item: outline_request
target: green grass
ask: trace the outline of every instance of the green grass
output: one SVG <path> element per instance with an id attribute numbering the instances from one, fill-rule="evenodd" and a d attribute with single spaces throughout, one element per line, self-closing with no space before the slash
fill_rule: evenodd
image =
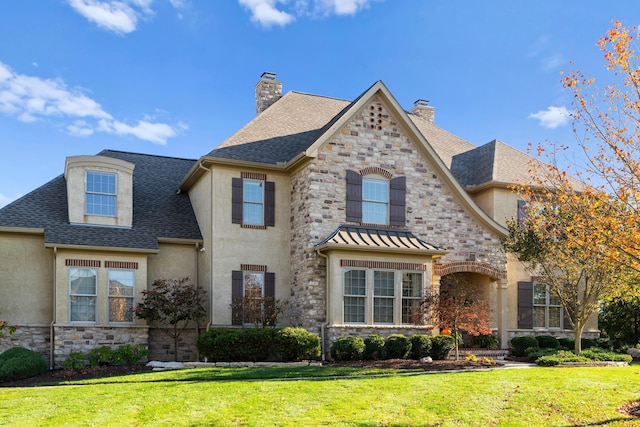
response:
<path id="1" fill-rule="evenodd" d="M 67 425 L 72 426 L 93 425 L 108 426 L 159 425 L 318 426 L 336 425 L 351 426 L 581 426 L 590 425 L 627 426 L 640 425 L 637 421 L 616 412 L 615 408 L 626 402 L 640 400 L 640 365 L 620 368 L 544 368 L 445 373 L 378 376 L 383 370 L 368 370 L 365 377 L 353 376 L 363 370 L 323 367 L 272 368 L 219 368 L 147 373 L 43 387 L 2 389 L 0 403 L 0 425 Z M 318 377 L 311 379 L 290 379 L 309 376 Z"/>

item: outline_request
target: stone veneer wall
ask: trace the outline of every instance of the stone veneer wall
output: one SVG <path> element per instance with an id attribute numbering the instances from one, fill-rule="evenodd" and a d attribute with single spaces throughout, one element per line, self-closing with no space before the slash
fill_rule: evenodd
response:
<path id="1" fill-rule="evenodd" d="M 501 271 L 506 269 L 506 256 L 502 250 L 499 238 L 465 210 L 435 171 L 428 160 L 404 132 L 397 120 L 388 113 L 384 104 L 375 97 L 370 104 L 363 107 L 343 129 L 319 150 L 317 158 L 292 176 L 291 199 L 291 250 L 292 302 L 303 312 L 302 325 L 317 332 L 321 324 L 325 322 L 325 260 L 315 253 L 313 246 L 325 238 L 341 224 L 346 222 L 346 169 L 361 170 L 367 167 L 381 167 L 395 176 L 406 176 L 406 227 L 427 242 L 444 248 L 450 253 L 438 261 L 442 263 L 473 261 L 486 264 Z"/>
<path id="2" fill-rule="evenodd" d="M 18 327 L 13 335 L 9 336 L 5 334 L 1 340 L 0 338 L 0 353 L 12 347 L 20 346 L 42 354 L 46 358 L 48 363 L 50 364 L 50 329 L 49 325 L 16 325 Z"/>
<path id="3" fill-rule="evenodd" d="M 149 352 L 148 359 L 160 361 L 174 361 L 174 346 L 173 339 L 161 328 L 149 328 Z M 187 329 L 183 331 L 178 339 L 178 361 L 198 361 L 197 338 L 195 329 Z"/>
<path id="4" fill-rule="evenodd" d="M 146 346 L 149 344 L 148 326 L 87 326 L 65 325 L 67 326 L 56 325 L 54 328 L 54 368 L 60 368 L 71 352 L 79 352 L 88 354 L 92 349 L 103 346 L 108 346 L 114 349 L 125 344 L 140 344 Z"/>

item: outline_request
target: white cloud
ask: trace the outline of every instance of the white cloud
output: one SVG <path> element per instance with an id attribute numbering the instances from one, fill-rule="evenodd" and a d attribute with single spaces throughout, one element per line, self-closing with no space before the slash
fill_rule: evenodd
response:
<path id="1" fill-rule="evenodd" d="M 251 20 L 260 24 L 265 27 L 269 27 L 272 25 L 278 25 L 283 26 L 293 21 L 295 18 L 290 14 L 277 9 L 276 8 L 277 3 L 282 3 L 287 0 L 239 0 L 240 4 L 251 11 Z"/>
<path id="2" fill-rule="evenodd" d="M 97 131 L 124 136 L 131 136 L 154 143 L 165 144 L 168 138 L 176 136 L 179 131 L 185 129 L 181 123 L 175 126 L 163 123 L 154 123 L 150 117 L 146 117 L 134 126 L 128 125 L 124 121 L 116 119 L 102 108 L 99 103 L 85 95 L 82 90 L 75 88 L 69 89 L 62 80 L 53 80 L 19 74 L 0 61 L 0 112 L 10 116 L 15 116 L 18 120 L 28 123 L 46 118 L 72 122 L 66 126 L 67 133 L 74 136 L 88 136 Z"/>
<path id="3" fill-rule="evenodd" d="M 317 6 L 325 9 L 338 15 L 350 15 L 354 14 L 359 10 L 367 7 L 371 0 L 316 0 Z"/>
<path id="4" fill-rule="evenodd" d="M 0 208 L 1 208 L 16 200 L 22 196 L 21 194 L 17 194 L 15 197 L 6 196 L 6 195 L 0 193 Z"/>
<path id="5" fill-rule="evenodd" d="M 532 113 L 527 117 L 536 119 L 540 121 L 540 125 L 544 127 L 553 129 L 560 126 L 564 126 L 568 124 L 570 119 L 570 113 L 564 106 L 560 107 L 553 106 L 549 106 L 546 110 L 541 110 L 536 113 Z"/>
<path id="6" fill-rule="evenodd" d="M 559 68 L 564 62 L 562 55 L 558 54 L 553 54 L 555 55 L 548 56 L 542 59 L 542 66 L 543 70 L 547 71 L 551 71 Z"/>
<path id="7" fill-rule="evenodd" d="M 139 20 L 153 14 L 151 7 L 152 0 L 67 0 L 69 5 L 88 20 L 107 30 L 120 34 L 125 34 L 136 30 Z"/>

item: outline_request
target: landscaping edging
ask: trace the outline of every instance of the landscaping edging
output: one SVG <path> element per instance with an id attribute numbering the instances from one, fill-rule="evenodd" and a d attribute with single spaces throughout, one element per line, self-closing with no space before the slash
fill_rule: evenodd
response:
<path id="1" fill-rule="evenodd" d="M 321 361 L 283 362 L 171 362 L 151 361 L 145 366 L 152 367 L 154 371 L 160 370 L 179 369 L 203 368 L 224 367 L 290 367 L 313 366 L 323 366 Z"/>
<path id="2" fill-rule="evenodd" d="M 590 362 L 568 362 L 548 367 L 622 367 L 629 366 L 629 362 L 607 361 L 594 361 Z"/>

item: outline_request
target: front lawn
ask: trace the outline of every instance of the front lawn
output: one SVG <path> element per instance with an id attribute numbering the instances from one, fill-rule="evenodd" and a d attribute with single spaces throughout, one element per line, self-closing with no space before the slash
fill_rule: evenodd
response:
<path id="1" fill-rule="evenodd" d="M 276 371 L 272 368 L 221 368 L 148 373 L 78 382 L 74 384 L 32 388 L 3 388 L 0 403 L 0 425 L 127 425 L 178 425 L 308 426 L 325 425 L 373 426 L 554 426 L 593 425 L 622 426 L 640 425 L 636 420 L 615 411 L 626 402 L 640 400 L 640 365 L 622 368 L 544 368 L 496 370 L 492 371 L 355 377 L 335 377 L 342 374 L 353 375 L 355 369 L 302 367 Z M 282 377 L 332 375 L 321 379 L 271 379 L 276 372 Z"/>

